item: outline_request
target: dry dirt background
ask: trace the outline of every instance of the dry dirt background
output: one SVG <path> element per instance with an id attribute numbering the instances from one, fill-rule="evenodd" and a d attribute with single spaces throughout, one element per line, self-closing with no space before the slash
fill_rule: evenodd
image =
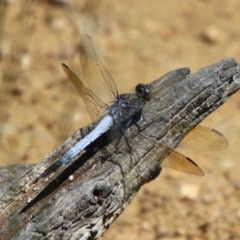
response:
<path id="1" fill-rule="evenodd" d="M 147 83 L 174 69 L 187 66 L 194 72 L 229 55 L 240 61 L 240 0 L 195 0 L 171 1 L 157 0 L 87 1 L 92 4 L 87 9 L 85 1 L 67 1 L 61 6 L 58 1 L 39 1 L 33 3 L 29 0 L 24 1 L 9 1 L 6 17 L 4 15 L 4 6 L 0 12 L 0 71 L 1 77 L 13 72 L 17 78 L 8 76 L 7 81 L 2 80 L 0 91 L 0 130 L 1 138 L 0 161 L 1 165 L 20 163 L 36 163 L 71 135 L 74 131 L 90 122 L 89 118 L 75 90 L 67 79 L 60 67 L 61 62 L 72 65 L 74 61 L 79 34 L 88 33 L 92 36 L 101 58 L 116 82 L 120 93 L 133 91 L 135 85 L 140 82 Z M 158 178 L 143 187 L 125 211 L 106 233 L 102 239 L 127 240 L 156 239 L 190 239 L 198 240 L 213 239 L 240 239 L 240 163 L 239 159 L 240 151 L 240 93 L 236 93 L 221 107 L 205 120 L 202 124 L 217 129 L 229 139 L 229 148 L 221 152 L 207 153 L 182 150 L 183 153 L 196 161 L 206 173 L 205 177 L 201 178 L 164 169 Z M 18 58 L 11 58 L 12 54 L 17 54 Z"/>

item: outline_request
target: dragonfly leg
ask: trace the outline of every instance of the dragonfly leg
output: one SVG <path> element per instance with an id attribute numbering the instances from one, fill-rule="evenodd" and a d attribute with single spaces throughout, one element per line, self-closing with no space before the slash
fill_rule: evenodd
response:
<path id="1" fill-rule="evenodd" d="M 128 149 L 128 152 L 131 153 L 132 151 L 132 150 L 125 135 L 123 134 L 123 137 L 125 141 L 126 145 Z M 118 147 L 119 144 L 122 138 L 122 136 L 120 137 L 119 137 L 116 143 L 115 148 L 117 153 L 120 153 L 120 151 Z"/>
<path id="2" fill-rule="evenodd" d="M 119 124 L 116 122 L 118 126 L 121 133 L 121 136 L 117 139 L 116 146 L 116 152 L 118 152 L 118 148 L 119 150 L 118 146 L 122 138 L 123 137 L 125 141 L 127 147 L 129 151 L 130 154 L 132 151 L 132 150 L 125 135 L 125 134 L 127 130 L 131 124 L 132 123 L 132 119 L 130 119 L 125 125 L 125 127 L 124 127 L 120 124 Z"/>
<path id="3" fill-rule="evenodd" d="M 147 122 L 147 119 L 146 119 L 144 114 L 141 109 L 141 119 L 145 122 L 143 123 Z"/>

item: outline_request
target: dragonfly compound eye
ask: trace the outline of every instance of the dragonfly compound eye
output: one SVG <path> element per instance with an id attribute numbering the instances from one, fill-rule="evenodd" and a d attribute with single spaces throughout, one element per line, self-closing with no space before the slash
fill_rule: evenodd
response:
<path id="1" fill-rule="evenodd" d="M 139 97 L 140 98 L 146 100 L 144 101 L 149 101 L 150 99 L 150 86 L 147 84 L 148 85 L 144 84 L 140 83 L 142 84 L 138 84 L 135 89 L 136 93 Z"/>

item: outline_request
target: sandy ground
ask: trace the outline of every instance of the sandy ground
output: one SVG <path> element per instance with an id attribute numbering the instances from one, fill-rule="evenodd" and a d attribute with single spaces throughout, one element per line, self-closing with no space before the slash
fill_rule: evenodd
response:
<path id="1" fill-rule="evenodd" d="M 18 78 L 7 85 L 2 81 L 0 92 L 0 127 L 1 137 L 0 160 L 1 165 L 20 163 L 36 163 L 71 135 L 77 129 L 88 124 L 90 120 L 79 97 L 59 65 L 63 62 L 73 66 L 77 55 L 77 42 L 80 33 L 87 33 L 92 36 L 101 58 L 116 82 L 120 93 L 131 92 L 138 82 L 148 83 L 173 69 L 187 66 L 194 72 L 225 57 L 230 56 L 240 59 L 240 0 L 198 0 L 170 1 L 156 0 L 146 1 L 128 0 L 117 1 L 104 0 L 100 1 L 91 1 L 92 7 L 87 10 L 85 1 L 70 2 L 65 6 L 54 5 L 47 1 L 39 1 L 31 6 L 29 10 L 17 1 L 10 1 L 2 32 L 2 38 L 0 44 L 0 75 L 13 71 L 15 65 Z M 239 156 L 240 152 L 240 92 L 236 94 L 204 121 L 202 125 L 213 127 L 223 133 L 229 139 L 229 147 L 226 151 L 209 153 L 181 150 L 181 152 L 195 160 L 205 172 L 206 176 L 201 178 L 164 169 L 158 178 L 144 186 L 125 211 L 106 233 L 102 239 L 154 240 L 181 239 L 203 240 L 207 239 L 234 240 L 240 239 L 240 182 L 239 178 L 240 168 Z M 19 56 L 16 64 L 11 63 L 12 45 Z M 25 0 L 25 6 L 31 0 Z"/>

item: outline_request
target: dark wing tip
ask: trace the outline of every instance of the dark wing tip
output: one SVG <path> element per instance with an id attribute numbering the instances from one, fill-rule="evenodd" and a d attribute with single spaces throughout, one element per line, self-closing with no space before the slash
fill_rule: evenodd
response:
<path id="1" fill-rule="evenodd" d="M 66 64 L 62 63 L 61 64 L 62 68 L 68 68 L 68 66 Z"/>
<path id="2" fill-rule="evenodd" d="M 211 131 L 220 136 L 222 140 L 222 144 L 224 144 L 224 146 L 219 150 L 224 150 L 224 149 L 228 148 L 229 144 L 227 138 L 220 132 L 214 129 L 211 129 Z"/>
<path id="3" fill-rule="evenodd" d="M 198 170 L 194 172 L 194 175 L 201 176 L 205 176 L 205 174 L 203 170 L 191 159 L 187 157 L 186 157 L 189 162 L 190 162 L 198 168 L 195 170 Z"/>
<path id="4" fill-rule="evenodd" d="M 214 129 L 212 129 L 210 130 L 220 136 L 225 138 L 225 136 L 221 133 L 218 131 Z"/>

